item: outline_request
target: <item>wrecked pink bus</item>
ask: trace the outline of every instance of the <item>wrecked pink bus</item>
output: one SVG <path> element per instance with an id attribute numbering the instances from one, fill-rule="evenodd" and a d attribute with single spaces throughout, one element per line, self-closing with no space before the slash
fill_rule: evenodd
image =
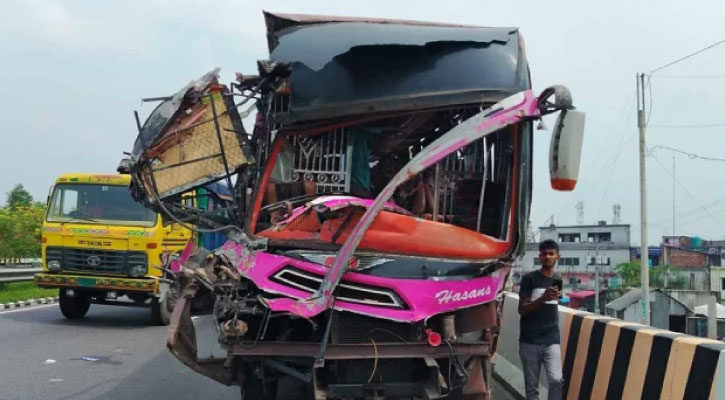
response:
<path id="1" fill-rule="evenodd" d="M 281 384 L 297 383 L 310 398 L 490 398 L 491 364 L 500 324 L 501 295 L 515 257 L 522 254 L 532 195 L 532 150 L 534 129 L 544 115 L 554 113 L 549 169 L 553 188 L 573 191 L 579 166 L 584 114 L 574 109 L 568 89 L 554 85 L 537 96 L 533 91 L 522 38 L 517 28 L 496 28 L 409 21 L 265 13 L 270 58 L 258 62 L 255 75 L 237 74 L 236 81 L 222 85 L 215 70 L 170 96 L 151 99 L 161 102 L 140 127 L 132 154 L 121 166 L 133 176 L 132 193 L 138 201 L 201 233 L 224 232 L 230 240 L 211 252 L 189 245 L 182 254 L 165 256 L 164 283 L 173 308 L 167 346 L 185 365 L 221 383 L 239 386 L 244 399 L 275 399 Z M 232 198 L 216 198 L 217 208 L 201 210 L 190 193 L 216 180 L 228 188 Z"/>

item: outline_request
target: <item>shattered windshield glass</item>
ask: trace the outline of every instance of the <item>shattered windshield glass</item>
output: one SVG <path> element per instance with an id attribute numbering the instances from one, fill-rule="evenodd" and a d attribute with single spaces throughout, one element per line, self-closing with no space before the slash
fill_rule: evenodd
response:
<path id="1" fill-rule="evenodd" d="M 434 128 L 424 134 L 416 133 L 407 137 L 392 133 L 389 126 L 378 124 L 337 129 L 313 136 L 278 136 L 276 161 L 268 166 L 269 178 L 265 187 L 257 229 L 260 235 L 276 239 L 309 240 L 340 244 L 370 204 L 395 174 L 419 152 L 444 132 Z M 413 240 L 421 233 L 421 243 L 438 240 L 420 232 L 422 228 L 408 229 L 408 225 L 417 221 L 435 222 L 467 231 L 505 240 L 508 234 L 514 154 L 514 137 L 520 134 L 518 127 L 508 127 L 471 143 L 440 160 L 398 187 L 371 229 L 371 238 L 379 231 L 405 231 Z M 379 248 L 385 243 L 371 243 L 368 247 Z"/>

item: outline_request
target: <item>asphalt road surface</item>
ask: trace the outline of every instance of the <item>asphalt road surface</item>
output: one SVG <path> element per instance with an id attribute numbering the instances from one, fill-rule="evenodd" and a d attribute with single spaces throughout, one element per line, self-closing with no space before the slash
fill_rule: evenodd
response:
<path id="1" fill-rule="evenodd" d="M 166 327 L 149 326 L 147 309 L 93 305 L 85 319 L 73 321 L 62 318 L 57 304 L 0 312 L 0 400 L 123 399 L 136 400 L 143 399 L 166 400 L 197 399 L 239 399 L 238 388 L 221 385 L 188 369 L 173 357 L 165 348 Z M 497 386 L 494 390 L 494 400 L 508 400 L 514 398 Z"/>

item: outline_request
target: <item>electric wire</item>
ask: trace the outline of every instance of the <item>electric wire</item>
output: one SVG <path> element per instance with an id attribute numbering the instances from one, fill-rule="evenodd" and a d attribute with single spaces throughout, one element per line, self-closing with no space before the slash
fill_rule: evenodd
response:
<path id="1" fill-rule="evenodd" d="M 676 178 L 670 170 L 657 158 L 655 154 L 652 154 L 652 156 L 659 165 L 666 171 L 685 192 L 694 202 L 714 220 L 721 226 L 725 229 L 725 224 L 713 215 L 710 211 L 703 207 L 703 206 L 698 200 L 684 185 L 680 180 Z"/>
<path id="2" fill-rule="evenodd" d="M 652 113 L 653 98 L 652 91 L 651 79 L 654 73 L 661 70 L 676 64 L 687 59 L 703 52 L 719 45 L 725 43 L 725 39 L 724 39 L 703 48 L 678 59 L 664 65 L 660 67 L 653 69 L 647 76 L 647 81 L 644 88 L 647 88 L 649 96 L 649 108 L 647 118 L 646 116 L 645 126 L 648 126 Z"/>
<path id="3" fill-rule="evenodd" d="M 689 224 L 694 222 L 710 216 L 707 215 L 703 216 L 698 215 L 708 209 L 712 209 L 725 203 L 725 198 L 723 198 L 693 209 L 688 210 L 675 215 L 679 225 Z M 669 218 L 661 219 L 648 224 L 656 227 L 661 226 L 669 225 L 673 218 L 669 216 Z M 632 228 L 632 232 L 637 232 L 641 228 L 637 226 Z M 712 211 L 713 214 L 719 214 L 725 210 L 718 210 L 716 211 Z M 695 219 L 691 218 L 695 217 Z"/>
<path id="4" fill-rule="evenodd" d="M 652 78 L 663 79 L 661 78 L 668 79 L 721 79 L 725 78 L 725 75 L 657 75 Z"/>
<path id="5" fill-rule="evenodd" d="M 669 67 L 696 55 L 719 45 L 725 43 L 725 39 L 723 39 L 706 47 L 689 54 L 652 70 L 650 72 L 647 76 L 647 81 L 644 86 L 648 90 L 649 100 L 648 114 L 645 123 L 648 127 L 651 119 L 653 107 L 652 106 L 653 102 L 652 85 L 651 79 L 656 72 Z M 714 161 L 725 161 L 720 159 L 715 159 L 707 157 L 701 157 L 695 154 L 684 152 L 674 149 L 668 148 L 671 150 L 685 154 L 691 157 L 706 159 Z M 608 192 L 612 174 L 610 170 L 610 177 L 605 188 L 605 195 L 603 196 L 601 205 L 597 215 L 599 216 Z M 655 157 L 658 163 L 660 163 L 665 170 L 672 175 L 670 171 L 666 169 L 662 163 Z M 682 186 L 681 182 L 673 176 L 674 180 Z M 717 126 L 720 124 L 706 124 L 710 126 Z M 694 198 L 683 186 L 683 188 L 690 196 Z M 664 148 L 667 146 L 660 146 L 660 148 Z M 619 157 L 617 156 L 615 160 Z"/>
<path id="6" fill-rule="evenodd" d="M 620 156 L 622 155 L 625 148 L 634 137 L 636 135 L 632 134 L 627 138 L 625 139 L 625 131 L 624 129 L 631 119 L 632 114 L 630 113 L 624 123 L 622 129 L 620 137 L 620 141 L 614 153 L 605 164 L 601 166 L 599 170 L 600 174 L 603 173 L 609 172 L 609 174 L 600 206 L 597 212 L 597 219 L 601 215 L 601 211 L 606 200 L 608 193 L 615 166 Z M 634 100 L 634 92 L 629 101 L 623 111 L 630 108 Z M 613 128 L 616 129 L 620 119 L 619 117 Z M 566 206 L 570 206 L 577 199 L 575 199 Z"/>
<path id="7" fill-rule="evenodd" d="M 649 152 L 655 160 L 673 179 L 685 192 L 688 196 L 700 206 L 699 210 L 706 212 L 710 218 L 718 222 L 721 226 L 725 226 L 722 222 L 718 219 L 693 196 L 689 191 L 659 159 L 654 155 L 654 150 L 659 149 L 665 149 L 686 155 L 691 158 L 697 158 L 712 161 L 725 161 L 725 159 L 719 159 L 710 157 L 706 157 L 665 146 L 655 146 L 649 149 Z M 651 79 L 656 72 L 662 70 L 692 57 L 703 52 L 725 43 L 725 38 L 705 47 L 677 59 L 652 70 L 647 76 L 647 86 L 649 90 L 649 96 L 650 100 L 648 116 L 644 125 L 649 126 L 649 123 L 652 111 L 652 90 Z M 690 125 L 684 124 L 680 126 L 674 125 L 666 125 L 658 127 L 710 127 L 725 126 L 725 124 L 694 124 Z M 696 76 L 688 76 L 694 78 L 703 78 L 707 77 L 714 78 L 725 78 L 725 76 L 715 75 L 708 76 L 704 75 Z M 659 76 L 658 77 L 666 78 L 669 76 Z"/>
<path id="8" fill-rule="evenodd" d="M 706 215 L 700 216 L 696 215 L 692 215 L 681 219 L 677 219 L 677 225 L 680 227 L 689 225 L 707 218 L 711 218 L 710 215 Z M 662 228 L 667 227 L 668 223 L 666 222 L 662 222 L 655 224 L 649 224 L 653 227 Z M 710 211 L 711 214 L 716 215 L 723 213 L 725 209 Z"/>
<path id="9" fill-rule="evenodd" d="M 721 158 L 708 157 L 699 155 L 697 154 L 688 152 L 667 146 L 660 145 L 656 145 L 649 148 L 649 153 L 653 152 L 658 149 L 661 149 L 670 151 L 685 155 L 691 159 L 699 159 L 708 161 L 712 161 L 725 162 L 725 159 Z"/>
<path id="10" fill-rule="evenodd" d="M 597 219 L 600 215 L 604 204 L 607 199 L 610 186 L 612 178 L 614 174 L 615 165 L 619 158 L 623 153 L 624 147 L 636 136 L 633 133 L 620 147 L 617 152 L 616 155 L 609 168 L 604 168 L 609 170 L 609 174 L 602 199 L 600 206 L 597 212 Z"/>
<path id="11" fill-rule="evenodd" d="M 405 343 L 406 343 L 410 342 L 398 334 L 387 329 L 381 328 L 374 328 L 366 332 L 364 336 L 368 336 L 374 332 L 380 332 L 387 333 L 395 337 Z"/>
<path id="12" fill-rule="evenodd" d="M 698 214 L 702 212 L 702 208 L 708 209 L 709 208 L 713 208 L 722 204 L 725 203 L 725 198 L 722 198 L 706 204 L 701 208 L 699 207 L 688 210 L 675 215 L 676 218 L 685 218 L 693 216 Z M 663 224 L 667 224 L 672 221 L 672 217 L 667 218 L 663 219 L 650 223 L 656 225 Z"/>
<path id="13" fill-rule="evenodd" d="M 590 185 L 585 185 L 595 178 L 608 171 L 612 172 L 610 166 L 616 163 L 624 147 L 635 135 L 631 135 L 629 138 L 625 139 L 625 132 L 624 127 L 628 124 L 633 114 L 626 111 L 631 110 L 635 97 L 635 91 L 632 91 L 627 101 L 625 101 L 612 127 L 611 131 L 617 131 L 623 116 L 627 113 L 627 118 L 624 122 L 621 131 L 619 144 L 612 156 L 599 167 L 598 163 L 604 152 L 598 152 L 592 167 L 584 178 L 579 181 L 579 187 L 584 186 L 580 194 L 586 193 L 594 186 Z M 577 200 L 576 197 L 556 211 L 553 215 L 557 215 L 574 204 Z M 541 228 L 537 228 L 532 234 L 535 236 L 540 232 Z"/>
<path id="14" fill-rule="evenodd" d="M 652 89 L 651 80 L 652 74 L 650 74 L 647 78 L 647 82 L 644 87 L 648 89 L 649 99 L 649 105 L 648 114 L 645 122 L 645 126 L 648 126 L 651 119 L 652 112 L 653 106 L 652 108 L 653 100 Z"/>
<path id="15" fill-rule="evenodd" d="M 374 350 L 375 357 L 374 358 L 374 362 L 373 369 L 369 378 L 367 382 L 370 383 L 373 379 L 378 366 L 378 356 L 379 358 L 377 346 L 374 340 L 375 339 L 369 338 L 372 343 Z"/>
<path id="16" fill-rule="evenodd" d="M 725 127 L 725 123 L 709 123 L 705 124 L 656 124 L 648 125 L 648 127 L 661 128 L 706 128 Z"/>
<path id="17" fill-rule="evenodd" d="M 652 70 L 649 75 L 652 76 L 656 72 L 669 67 L 687 59 L 708 50 L 717 46 L 721 44 L 725 43 L 725 39 L 723 39 L 687 55 Z"/>

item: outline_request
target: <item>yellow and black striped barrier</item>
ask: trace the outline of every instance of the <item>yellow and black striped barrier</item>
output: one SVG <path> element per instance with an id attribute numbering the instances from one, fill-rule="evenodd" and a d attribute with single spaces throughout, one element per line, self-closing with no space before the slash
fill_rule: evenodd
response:
<path id="1" fill-rule="evenodd" d="M 560 318 L 564 318 L 562 333 L 562 347 L 564 390 L 564 400 L 588 399 L 725 399 L 725 377 L 719 375 L 725 375 L 725 343 L 659 329 L 560 307 Z"/>
<path id="2" fill-rule="evenodd" d="M 708 339 L 696 337 L 579 311 L 559 306 L 559 314 L 564 392 L 563 400 L 618 400 L 622 399 L 695 400 L 725 400 L 725 343 Z M 504 305 L 503 322 L 495 368 L 496 373 L 507 381 L 509 387 L 523 395 L 523 378 L 518 352 L 519 317 L 517 310 L 519 297 L 514 294 L 507 294 Z M 545 383 L 543 378 L 541 398 L 545 398 Z"/>

